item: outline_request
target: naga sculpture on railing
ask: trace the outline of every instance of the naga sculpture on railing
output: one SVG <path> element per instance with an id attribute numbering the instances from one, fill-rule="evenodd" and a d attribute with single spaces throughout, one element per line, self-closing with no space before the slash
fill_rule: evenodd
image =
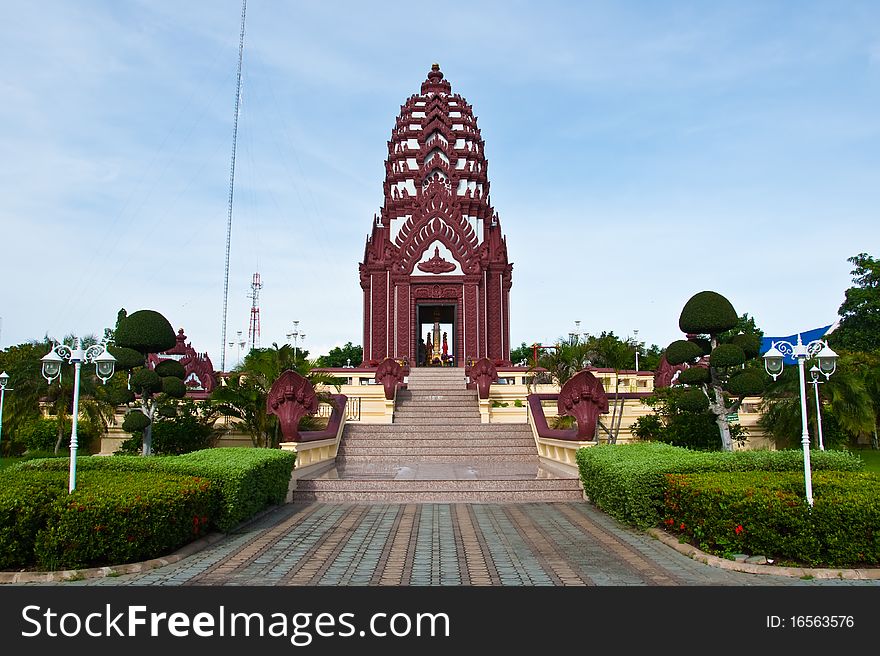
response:
<path id="1" fill-rule="evenodd" d="M 575 375 L 564 384 L 559 394 L 529 394 L 528 401 L 530 411 L 539 437 L 574 441 L 595 441 L 598 418 L 609 410 L 608 398 L 601 381 L 588 371 L 584 370 Z M 557 401 L 557 411 L 560 416 L 574 416 L 578 429 L 553 429 L 548 426 L 541 401 Z"/>
<path id="2" fill-rule="evenodd" d="M 490 385 L 498 380 L 497 369 L 492 361 L 484 357 L 479 360 L 470 367 L 468 372 L 471 382 L 475 383 L 479 394 L 479 398 L 484 399 L 489 399 Z"/>
<path id="3" fill-rule="evenodd" d="M 577 430 L 576 439 L 581 440 L 594 440 L 599 415 L 609 411 L 608 397 L 600 380 L 588 371 L 584 370 L 576 374 L 563 385 L 557 401 L 557 408 L 559 415 L 574 416 L 577 423 Z"/>
<path id="4" fill-rule="evenodd" d="M 375 376 L 375 379 L 378 383 L 383 385 L 386 400 L 393 400 L 395 396 L 396 387 L 403 382 L 405 372 L 403 367 L 395 360 L 391 358 L 387 358 L 378 365 Z"/>
<path id="5" fill-rule="evenodd" d="M 278 417 L 284 442 L 297 442 L 302 441 L 298 428 L 300 420 L 306 415 L 314 414 L 318 410 L 319 399 L 311 383 L 305 378 L 293 370 L 285 370 L 273 384 L 267 398 L 267 413 Z"/>

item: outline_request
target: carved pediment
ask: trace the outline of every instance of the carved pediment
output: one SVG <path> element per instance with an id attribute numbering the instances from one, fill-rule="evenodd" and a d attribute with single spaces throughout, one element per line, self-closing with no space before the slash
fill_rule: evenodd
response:
<path id="1" fill-rule="evenodd" d="M 457 268 L 455 264 L 444 259 L 439 253 L 439 247 L 435 247 L 434 256 L 424 262 L 422 262 L 417 265 L 418 269 L 426 273 L 435 274 L 449 273 Z"/>

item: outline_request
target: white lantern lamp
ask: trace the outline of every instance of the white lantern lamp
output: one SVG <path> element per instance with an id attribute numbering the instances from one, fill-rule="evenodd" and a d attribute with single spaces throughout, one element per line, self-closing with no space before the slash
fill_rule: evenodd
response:
<path id="1" fill-rule="evenodd" d="M 104 348 L 103 352 L 96 356 L 93 360 L 96 366 L 96 374 L 101 379 L 104 385 L 114 375 L 116 358 Z"/>
<path id="2" fill-rule="evenodd" d="M 41 359 L 42 363 L 42 376 L 51 384 L 54 380 L 60 376 L 63 359 L 54 348 L 51 351 Z"/>
<path id="3" fill-rule="evenodd" d="M 766 372 L 775 380 L 782 373 L 784 358 L 783 353 L 776 348 L 776 343 L 774 342 L 769 350 L 763 355 Z"/>
<path id="4" fill-rule="evenodd" d="M 837 362 L 840 357 L 826 343 L 816 356 L 819 370 L 828 380 L 836 370 Z"/>

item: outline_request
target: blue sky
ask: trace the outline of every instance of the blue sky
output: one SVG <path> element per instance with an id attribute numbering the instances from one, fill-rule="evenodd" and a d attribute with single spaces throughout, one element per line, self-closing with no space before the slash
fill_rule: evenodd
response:
<path id="1" fill-rule="evenodd" d="M 719 291 L 773 336 L 831 324 L 851 279 L 847 258 L 861 252 L 878 255 L 880 182 L 880 5 L 874 2 L 452 2 L 438 3 L 248 2 L 232 236 L 227 341 L 248 327 L 250 277 L 262 273 L 261 343 L 283 342 L 296 319 L 313 355 L 361 337 L 361 307 L 357 270 L 372 215 L 380 208 L 387 141 L 400 106 L 418 87 L 435 60 L 457 91 L 472 104 L 486 143 L 492 201 L 502 220 L 514 269 L 511 317 L 512 342 L 553 341 L 580 321 L 581 331 L 609 331 L 663 345 L 678 337 L 677 316 L 690 295 L 705 289 Z M 118 309 L 158 309 L 219 367 L 229 167 L 240 12 L 240 1 L 36 2 L 7 5 L 0 29 L 0 152 L 0 251 L 5 279 L 0 289 L 1 347 L 48 335 L 99 333 L 114 322 Z"/>

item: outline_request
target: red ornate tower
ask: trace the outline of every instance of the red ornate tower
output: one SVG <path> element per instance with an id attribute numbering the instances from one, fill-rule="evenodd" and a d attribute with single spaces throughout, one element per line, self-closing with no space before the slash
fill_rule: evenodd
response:
<path id="1" fill-rule="evenodd" d="M 490 203 L 484 144 L 470 105 L 455 93 L 435 63 L 417 95 L 411 96 L 401 108 L 388 144 L 389 154 L 385 164 L 384 203 L 379 216 L 375 216 L 359 269 L 364 298 L 364 364 L 390 357 L 405 358 L 417 366 L 424 362 L 418 341 L 440 324 L 448 335 L 453 363 L 463 367 L 467 360 L 483 357 L 509 364 L 509 294 L 512 270 L 499 220 Z M 426 344 L 429 361 L 432 343 Z"/>

